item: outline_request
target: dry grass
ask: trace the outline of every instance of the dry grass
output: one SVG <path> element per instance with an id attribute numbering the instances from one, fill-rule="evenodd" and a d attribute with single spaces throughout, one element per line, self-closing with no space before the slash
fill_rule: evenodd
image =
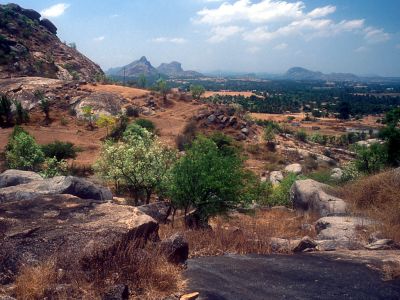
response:
<path id="1" fill-rule="evenodd" d="M 157 244 L 149 243 L 143 247 L 139 247 L 138 243 L 132 243 L 128 247 L 98 254 L 90 259 L 68 259 L 64 257 L 36 266 L 27 266 L 22 268 L 16 280 L 15 292 L 18 299 L 84 299 L 102 299 L 111 287 L 122 284 L 128 286 L 130 294 L 130 299 L 160 299 L 182 290 L 185 284 L 181 274 L 182 267 L 169 263 L 161 253 Z"/>
<path id="2" fill-rule="evenodd" d="M 394 279 L 400 278 L 400 263 L 387 263 L 382 267 L 383 279 L 383 280 L 387 281 L 396 280 Z"/>
<path id="3" fill-rule="evenodd" d="M 36 266 L 26 266 L 22 267 L 19 275 L 16 280 L 15 285 L 15 292 L 18 299 L 26 300 L 39 299 L 43 299 L 49 287 L 53 285 L 57 279 L 55 263 L 54 261 L 48 261 Z"/>
<path id="4" fill-rule="evenodd" d="M 379 231 L 386 237 L 400 242 L 400 172 L 391 171 L 363 178 L 347 185 L 340 189 L 339 195 L 350 203 L 353 212 L 360 215 L 366 216 L 378 221 L 372 230 Z"/>
<path id="5" fill-rule="evenodd" d="M 316 232 L 302 229 L 301 225 L 305 223 L 312 223 L 314 218 L 308 217 L 298 216 L 293 212 L 282 210 L 257 211 L 254 216 L 237 213 L 225 218 L 221 217 L 214 218 L 211 222 L 212 230 L 188 230 L 179 222 L 173 227 L 170 225 L 164 225 L 160 227 L 160 237 L 165 238 L 177 232 L 183 233 L 189 243 L 190 257 L 223 255 L 224 253 L 245 254 L 267 254 L 271 253 L 270 240 L 273 237 L 287 238 L 288 239 L 300 238 L 306 235 L 313 236 Z"/>

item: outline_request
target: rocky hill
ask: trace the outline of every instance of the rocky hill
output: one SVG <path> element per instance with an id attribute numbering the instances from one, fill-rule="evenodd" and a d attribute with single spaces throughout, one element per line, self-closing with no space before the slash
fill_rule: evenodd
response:
<path id="1" fill-rule="evenodd" d="M 41 18 L 41 14 L 31 9 L 25 9 L 15 4 L 9 4 L 5 5 L 0 5 L 0 78 L 6 78 L 20 76 L 37 76 L 67 80 L 78 79 L 91 81 L 100 78 L 104 75 L 100 67 L 75 49 L 61 42 L 57 35 L 57 28 L 51 21 Z"/>
<path id="2" fill-rule="evenodd" d="M 142 75 L 148 76 L 152 76 L 165 75 L 169 77 L 200 77 L 204 75 L 195 71 L 186 71 L 182 69 L 181 63 L 174 61 L 170 63 L 163 63 L 157 68 L 153 67 L 148 59 L 144 56 L 139 59 L 125 66 L 114 68 L 109 69 L 107 72 L 108 75 L 122 77 L 122 76 L 131 77 L 138 77 Z"/>
<path id="3" fill-rule="evenodd" d="M 354 74 L 346 73 L 335 73 L 325 74 L 321 72 L 313 71 L 300 67 L 293 67 L 286 72 L 283 77 L 290 80 L 314 80 L 319 81 L 323 80 L 334 81 L 359 81 L 362 79 Z"/>

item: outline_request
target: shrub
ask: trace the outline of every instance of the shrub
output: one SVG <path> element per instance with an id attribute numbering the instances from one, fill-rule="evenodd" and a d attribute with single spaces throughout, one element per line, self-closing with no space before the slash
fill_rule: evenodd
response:
<path id="1" fill-rule="evenodd" d="M 40 175 L 45 178 L 52 178 L 56 176 L 60 176 L 65 175 L 67 174 L 68 166 L 66 161 L 64 160 L 56 160 L 58 159 L 54 157 L 52 158 L 46 158 L 43 165 L 41 170 Z"/>
<path id="2" fill-rule="evenodd" d="M 304 130 L 300 130 L 296 132 L 296 138 L 299 140 L 303 142 L 306 142 L 308 137 L 306 132 Z"/>
<path id="3" fill-rule="evenodd" d="M 226 156 L 211 139 L 201 136 L 195 139 L 191 147 L 186 151 L 186 155 L 180 158 L 172 169 L 168 186 L 168 192 L 174 207 L 183 210 L 187 221 L 186 216 L 190 209 L 195 209 L 194 220 L 194 226 L 205 226 L 211 216 L 225 213 L 237 205 L 242 200 L 240 196 L 244 185 L 244 175 L 242 161 L 237 155 L 230 155 Z"/>
<path id="4" fill-rule="evenodd" d="M 74 144 L 70 142 L 66 142 L 56 141 L 42 146 L 42 150 L 46 157 L 51 158 L 55 158 L 60 161 L 61 160 L 65 159 L 76 158 L 77 154 L 76 155 L 77 150 L 74 146 Z"/>
<path id="5" fill-rule="evenodd" d="M 128 106 L 126 109 L 126 115 L 129 117 L 139 117 L 139 108 L 136 106 Z"/>
<path id="6" fill-rule="evenodd" d="M 21 128 L 16 127 L 10 137 L 7 147 L 6 156 L 6 160 L 8 167 L 13 169 L 28 170 L 37 171 L 44 160 L 44 154 L 40 146 L 36 142 L 34 138 Z"/>
<path id="7" fill-rule="evenodd" d="M 183 151 L 188 147 L 190 147 L 192 143 L 196 136 L 197 131 L 197 127 L 196 122 L 193 120 L 186 124 L 181 135 L 180 133 L 176 138 L 176 144 L 179 151 Z"/>
<path id="8" fill-rule="evenodd" d="M 297 177 L 294 173 L 289 173 L 281 182 L 281 183 L 273 188 L 272 193 L 268 200 L 268 204 L 272 206 L 280 205 L 287 206 L 291 206 L 292 204 L 290 198 L 290 190 L 295 181 L 296 181 Z"/>
<path id="9" fill-rule="evenodd" d="M 0 94 L 0 126 L 11 126 L 12 124 L 12 112 L 11 105 L 12 107 L 12 102 L 10 98 L 3 94 Z"/>
<path id="10" fill-rule="evenodd" d="M 192 97 L 196 100 L 200 100 L 201 96 L 205 93 L 205 88 L 201 85 L 191 85 L 190 87 L 190 91 L 192 95 Z"/>
<path id="11" fill-rule="evenodd" d="M 216 144 L 218 148 L 225 156 L 236 155 L 238 154 L 239 150 L 239 149 L 235 144 L 234 146 L 234 141 L 231 137 L 224 134 L 220 132 L 214 132 L 210 137 L 211 140 Z"/>
<path id="12" fill-rule="evenodd" d="M 139 119 L 134 122 L 134 123 L 142 127 L 148 131 L 154 133 L 156 128 L 154 123 L 152 121 L 145 119 Z"/>
<path id="13" fill-rule="evenodd" d="M 101 128 L 106 128 L 106 133 L 108 137 L 109 132 L 109 128 L 114 125 L 115 125 L 116 121 L 114 117 L 102 114 L 102 115 L 98 116 L 100 117 L 96 120 L 96 125 Z"/>
<path id="14" fill-rule="evenodd" d="M 15 123 L 18 125 L 29 122 L 29 114 L 27 110 L 23 108 L 22 104 L 18 101 L 14 101 L 15 109 L 16 109 L 15 114 Z"/>
<path id="15" fill-rule="evenodd" d="M 374 143 L 368 147 L 364 146 L 358 147 L 356 149 L 356 154 L 357 156 L 355 161 L 355 165 L 358 171 L 368 174 L 376 173 L 384 169 L 388 162 L 388 153 L 386 145 L 382 145 L 378 143 Z"/>
<path id="16" fill-rule="evenodd" d="M 117 118 L 117 119 L 116 123 L 111 132 L 109 135 L 110 138 L 116 141 L 122 138 L 123 134 L 127 128 L 128 124 L 128 119 L 126 115 L 124 114 L 120 114 Z"/>
<path id="17" fill-rule="evenodd" d="M 245 187 L 241 196 L 242 198 L 242 202 L 247 204 L 254 203 L 264 205 L 268 205 L 268 200 L 272 192 L 272 184 L 268 181 L 262 182 L 260 178 L 252 172 L 250 171 L 245 173 Z"/>
<path id="18" fill-rule="evenodd" d="M 42 111 L 45 115 L 45 123 L 48 124 L 50 120 L 50 103 L 48 99 L 44 98 L 43 97 L 40 101 L 40 107 Z"/>

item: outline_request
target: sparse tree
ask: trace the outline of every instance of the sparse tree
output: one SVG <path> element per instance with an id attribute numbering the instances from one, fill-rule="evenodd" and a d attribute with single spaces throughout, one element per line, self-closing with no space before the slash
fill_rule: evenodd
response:
<path id="1" fill-rule="evenodd" d="M 164 102 L 166 102 L 167 98 L 167 96 L 170 90 L 167 83 L 164 79 L 158 79 L 156 83 L 156 90 L 160 92 L 163 97 Z"/>
<path id="2" fill-rule="evenodd" d="M 201 85 L 191 85 L 190 87 L 190 91 L 192 95 L 192 97 L 196 100 L 200 100 L 202 95 L 205 93 L 205 88 Z"/>
<path id="3" fill-rule="evenodd" d="M 22 125 L 20 124 L 25 123 L 29 122 L 29 114 L 27 110 L 23 108 L 22 104 L 18 101 L 14 101 L 15 109 L 16 109 L 15 114 L 15 123 L 18 125 Z"/>
<path id="4" fill-rule="evenodd" d="M 116 120 L 114 117 L 102 114 L 103 115 L 100 115 L 96 122 L 97 126 L 101 128 L 106 128 L 107 136 L 109 135 L 109 128 L 115 125 L 116 121 Z"/>
<path id="5" fill-rule="evenodd" d="M 51 119 L 50 118 L 50 104 L 49 100 L 43 97 L 40 101 L 40 107 L 42 111 L 45 115 L 45 119 L 44 122 L 46 125 L 50 123 Z"/>
<path id="6" fill-rule="evenodd" d="M 84 106 L 80 109 L 82 109 L 83 116 L 87 123 L 89 129 L 92 130 L 94 129 L 94 124 L 93 124 L 95 117 L 93 113 L 93 109 L 92 106 L 91 106 L 87 105 L 89 106 Z"/>
<path id="7" fill-rule="evenodd" d="M 0 126 L 7 126 L 7 127 L 12 125 L 12 108 L 11 110 L 12 103 L 10 99 L 6 95 L 2 94 L 0 96 Z"/>
<path id="8" fill-rule="evenodd" d="M 143 74 L 141 74 L 138 79 L 138 86 L 141 88 L 146 88 L 147 82 L 146 76 Z"/>
<path id="9" fill-rule="evenodd" d="M 265 127 L 264 132 L 264 136 L 263 134 L 264 139 L 267 143 L 268 148 L 272 150 L 276 149 L 275 148 L 275 140 L 276 130 L 272 124 L 269 124 Z"/>

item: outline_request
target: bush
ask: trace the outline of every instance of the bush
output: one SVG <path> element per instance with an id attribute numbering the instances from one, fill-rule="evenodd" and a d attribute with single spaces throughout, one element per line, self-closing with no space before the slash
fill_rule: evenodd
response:
<path id="1" fill-rule="evenodd" d="M 242 198 L 242 202 L 247 204 L 256 203 L 262 205 L 268 205 L 268 200 L 272 192 L 272 184 L 268 181 L 262 182 L 260 178 L 252 172 L 248 170 L 245 177 L 245 187 L 241 196 Z"/>
<path id="2" fill-rule="evenodd" d="M 136 106 L 128 106 L 126 109 L 126 115 L 129 117 L 139 117 L 139 112 L 140 114 L 139 108 Z"/>
<path id="3" fill-rule="evenodd" d="M 127 128 L 128 124 L 128 119 L 126 115 L 125 114 L 121 114 L 117 119 L 116 125 L 113 128 L 109 135 L 109 137 L 113 140 L 118 140 L 122 138 L 123 134 Z"/>
<path id="4" fill-rule="evenodd" d="M 27 110 L 23 108 L 22 104 L 18 101 L 14 101 L 15 109 L 16 107 L 15 116 L 15 123 L 18 125 L 29 122 L 29 114 Z"/>
<path id="5" fill-rule="evenodd" d="M 140 126 L 150 132 L 154 133 L 156 128 L 154 123 L 152 121 L 145 119 L 139 119 L 135 121 L 134 124 L 136 124 Z"/>
<path id="6" fill-rule="evenodd" d="M 297 179 L 296 175 L 292 173 L 289 173 L 281 182 L 281 183 L 273 188 L 272 193 L 268 200 L 268 204 L 272 206 L 282 205 L 285 206 L 292 206 L 292 204 L 290 198 L 290 190 L 292 186 Z"/>
<path id="7" fill-rule="evenodd" d="M 299 140 L 303 142 L 306 142 L 308 137 L 306 132 L 304 130 L 300 130 L 296 132 L 296 138 Z"/>
<path id="8" fill-rule="evenodd" d="M 3 94 L 0 94 L 0 126 L 11 126 L 12 124 L 12 109 L 11 111 L 12 102 L 10 98 Z"/>
<path id="9" fill-rule="evenodd" d="M 66 161 L 64 160 L 58 160 L 54 157 L 55 158 L 46 158 L 42 167 L 42 171 L 40 173 L 41 176 L 45 178 L 52 178 L 56 176 L 62 176 L 67 174 L 68 166 Z"/>
<path id="10" fill-rule="evenodd" d="M 42 146 L 42 150 L 46 157 L 51 158 L 55 158 L 59 161 L 63 160 L 64 159 L 76 158 L 77 154 L 76 155 L 77 150 L 74 146 L 74 144 L 69 142 L 66 142 L 56 141 Z"/>
<path id="11" fill-rule="evenodd" d="M 192 143 L 196 136 L 197 130 L 197 126 L 195 121 L 189 121 L 184 128 L 183 132 L 176 137 L 176 144 L 179 151 L 183 151 L 188 147 L 190 147 Z"/>
<path id="12" fill-rule="evenodd" d="M 20 127 L 16 127 L 10 137 L 9 141 L 7 145 L 6 158 L 6 162 L 9 168 L 14 169 L 37 171 L 40 167 L 43 162 L 45 157 L 43 152 L 40 146 L 36 143 L 35 139 Z"/>
<path id="13" fill-rule="evenodd" d="M 357 156 L 355 162 L 354 161 L 357 170 L 363 173 L 370 174 L 376 173 L 384 169 L 388 162 L 388 153 L 386 145 L 382 145 L 378 143 L 376 143 L 369 146 L 370 147 L 362 146 L 356 147 L 356 154 Z"/>

